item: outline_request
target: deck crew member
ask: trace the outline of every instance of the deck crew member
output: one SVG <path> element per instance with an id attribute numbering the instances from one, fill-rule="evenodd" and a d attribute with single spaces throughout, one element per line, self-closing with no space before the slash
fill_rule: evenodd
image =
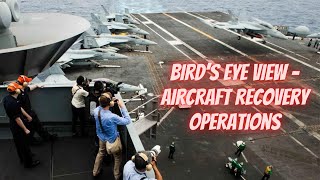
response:
<path id="1" fill-rule="evenodd" d="M 236 142 L 237 150 L 235 153 L 235 155 L 236 155 L 240 156 L 241 152 L 245 149 L 246 145 L 245 142 L 241 141 L 238 141 Z"/>
<path id="2" fill-rule="evenodd" d="M 30 133 L 29 137 L 31 141 L 31 144 L 39 144 L 39 141 L 34 138 L 34 133 L 37 132 L 40 137 L 44 140 L 47 141 L 51 140 L 53 141 L 57 138 L 56 134 L 51 135 L 43 126 L 40 121 L 37 115 L 33 109 L 29 98 L 29 93 L 37 88 L 41 88 L 44 86 L 34 85 L 29 85 L 29 84 L 32 80 L 32 78 L 30 78 L 24 75 L 20 75 L 17 80 L 17 83 L 22 86 L 21 93 L 20 95 L 19 93 L 18 100 L 20 101 L 21 105 L 25 111 L 22 111 L 23 114 L 29 122 L 28 125 L 30 128 L 31 133 Z"/>
<path id="3" fill-rule="evenodd" d="M 113 171 L 115 180 L 119 180 L 121 175 L 120 172 L 120 167 L 122 159 L 122 146 L 119 133 L 117 129 L 117 125 L 126 125 L 131 123 L 131 119 L 125 107 L 123 102 L 120 100 L 118 101 L 118 105 L 123 116 L 123 118 L 111 112 L 109 108 L 114 106 L 114 102 L 111 96 L 107 93 L 105 93 L 100 96 L 99 100 L 100 106 L 94 110 L 94 117 L 96 121 L 96 132 L 99 139 L 99 151 L 96 158 L 93 170 L 93 176 L 98 176 L 100 172 L 101 167 L 101 163 L 106 152 L 114 156 L 114 167 Z"/>
<path id="4" fill-rule="evenodd" d="M 270 166 L 267 166 L 264 172 L 264 177 L 263 175 L 262 180 L 264 180 L 266 178 L 268 180 L 269 179 L 271 174 L 272 174 L 272 170 L 273 166 L 269 165 Z"/>
<path id="5" fill-rule="evenodd" d="M 169 148 L 170 152 L 169 150 L 169 156 L 168 157 L 169 159 L 173 159 L 173 155 L 175 151 L 175 144 L 173 141 Z"/>
<path id="6" fill-rule="evenodd" d="M 21 92 L 22 87 L 18 84 L 14 82 L 15 83 L 10 83 L 7 88 L 7 91 L 10 93 L 3 99 L 3 103 L 7 116 L 9 117 L 10 123 L 10 129 L 12 133 L 17 152 L 21 163 L 23 163 L 26 168 L 31 168 L 36 166 L 41 162 L 37 161 L 33 161 L 32 154 L 30 148 L 28 138 L 29 133 L 30 135 L 30 130 L 25 126 L 26 120 L 22 113 L 23 109 L 20 104 L 18 98 L 18 96 Z"/>
<path id="7" fill-rule="evenodd" d="M 79 76 L 76 81 L 76 83 L 73 87 L 71 91 L 72 91 L 72 102 L 71 100 L 72 108 L 72 129 L 73 137 L 78 136 L 80 135 L 76 132 L 76 125 L 78 118 L 80 121 L 81 136 L 84 136 L 85 134 L 84 128 L 86 116 L 85 109 L 85 96 L 86 98 L 89 94 L 90 93 L 83 88 L 87 88 L 89 84 L 89 82 L 85 77 L 81 76 Z"/>

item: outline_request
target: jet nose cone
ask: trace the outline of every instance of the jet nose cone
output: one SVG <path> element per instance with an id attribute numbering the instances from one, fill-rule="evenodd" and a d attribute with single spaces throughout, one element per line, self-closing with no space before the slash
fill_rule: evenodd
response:
<path id="1" fill-rule="evenodd" d="M 281 39 L 288 39 L 286 36 L 279 31 L 274 31 L 276 32 L 271 35 L 271 36 Z"/>
<path id="2" fill-rule="evenodd" d="M 140 24 L 137 20 L 133 19 L 129 19 L 128 21 L 132 24 L 140 25 Z"/>
<path id="3" fill-rule="evenodd" d="M 115 52 L 116 55 L 114 56 L 118 57 L 115 59 L 128 59 L 128 56 L 122 54 L 116 53 Z"/>
<path id="4" fill-rule="evenodd" d="M 149 33 L 147 31 L 140 29 L 140 34 L 145 35 L 149 35 Z"/>
<path id="5" fill-rule="evenodd" d="M 311 34 L 306 36 L 308 38 L 320 38 L 320 33 L 315 33 Z"/>
<path id="6" fill-rule="evenodd" d="M 106 54 L 104 57 L 107 59 L 111 60 L 124 59 L 128 59 L 128 56 L 117 53 L 109 52 L 111 53 Z"/>
<path id="7" fill-rule="evenodd" d="M 149 40 L 146 40 L 146 44 L 149 45 L 157 45 L 157 43 L 153 41 Z"/>
<path id="8" fill-rule="evenodd" d="M 146 31 L 139 28 L 138 29 L 134 29 L 133 32 L 137 34 L 144 35 L 148 35 L 150 34 Z"/>

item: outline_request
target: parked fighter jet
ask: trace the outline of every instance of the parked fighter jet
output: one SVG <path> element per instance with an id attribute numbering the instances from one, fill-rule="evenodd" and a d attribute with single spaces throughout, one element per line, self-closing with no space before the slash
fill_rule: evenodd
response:
<path id="1" fill-rule="evenodd" d="M 299 26 L 293 29 L 289 29 L 288 31 L 288 34 L 291 34 L 293 36 L 292 40 L 294 40 L 296 36 L 301 37 L 302 39 L 306 37 L 310 34 L 310 29 L 308 27 L 304 26 Z"/>
<path id="2" fill-rule="evenodd" d="M 98 27 L 96 26 L 102 25 L 106 25 L 111 32 L 114 33 L 120 33 L 124 32 L 135 33 L 141 35 L 149 35 L 149 33 L 137 27 L 136 25 L 132 24 L 124 24 L 122 20 L 120 15 L 115 15 L 115 21 L 108 21 L 105 16 L 91 13 L 91 17 L 94 23 L 93 22 L 93 26 L 96 30 Z"/>
<path id="3" fill-rule="evenodd" d="M 131 16 L 128 9 L 126 7 L 125 9 L 125 13 L 123 14 L 119 14 L 109 13 L 106 8 L 102 5 L 101 6 L 103 9 L 105 13 L 105 17 L 109 22 L 114 21 L 115 21 L 116 17 L 117 14 L 120 17 L 124 23 L 129 24 L 135 24 L 139 25 L 140 23 Z"/>
<path id="4" fill-rule="evenodd" d="M 259 38 L 263 39 L 263 43 L 266 43 L 264 36 L 269 36 L 282 39 L 287 39 L 286 36 L 276 29 L 269 23 L 253 17 L 251 21 L 241 21 L 236 17 L 229 11 L 230 17 L 231 15 L 231 20 L 227 22 L 223 22 L 211 21 L 204 20 L 207 24 L 215 28 L 226 29 L 232 30 L 240 34 L 238 37 L 238 41 L 239 40 L 241 39 L 241 34 L 249 36 L 252 38 Z"/>
<path id="5" fill-rule="evenodd" d="M 99 25 L 99 27 L 96 32 L 100 35 L 97 35 L 91 30 L 86 31 L 83 35 L 83 47 L 86 48 L 94 48 L 101 47 L 107 45 L 112 45 L 125 44 L 129 45 L 132 50 L 131 46 L 134 45 L 145 45 L 147 46 L 152 45 L 156 45 L 157 43 L 147 39 L 140 38 L 139 36 L 133 35 L 112 35 L 107 26 L 105 25 Z"/>
<path id="6" fill-rule="evenodd" d="M 97 67 L 119 67 L 121 66 L 107 65 L 101 65 L 100 63 L 101 61 L 110 60 L 123 59 L 127 59 L 128 57 L 124 55 L 116 53 L 112 50 L 108 50 L 100 48 L 95 48 L 97 49 L 87 49 L 73 50 L 69 49 L 56 63 L 58 63 L 63 69 L 72 66 L 83 66 L 94 65 Z"/>

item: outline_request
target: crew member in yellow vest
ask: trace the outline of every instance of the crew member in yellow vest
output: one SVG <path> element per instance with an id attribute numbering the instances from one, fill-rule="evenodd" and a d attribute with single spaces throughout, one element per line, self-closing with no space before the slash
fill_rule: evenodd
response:
<path id="1" fill-rule="evenodd" d="M 269 179 L 271 174 L 272 174 L 272 168 L 274 168 L 270 165 L 268 166 L 267 166 L 264 172 L 264 177 L 263 175 L 262 180 L 265 180 L 265 178 L 268 180 Z"/>

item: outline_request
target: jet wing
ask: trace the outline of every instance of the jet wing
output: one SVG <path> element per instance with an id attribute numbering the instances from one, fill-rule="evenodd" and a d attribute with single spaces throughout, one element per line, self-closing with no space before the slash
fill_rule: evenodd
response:
<path id="1" fill-rule="evenodd" d="M 252 24 L 254 23 L 250 24 L 252 23 L 242 22 L 237 23 L 242 27 L 249 30 L 255 31 L 259 31 L 264 30 L 263 28 L 259 27 L 261 25 L 257 24 Z"/>
<path id="2" fill-rule="evenodd" d="M 109 24 L 107 25 L 109 29 L 120 30 L 126 30 L 129 29 L 122 26 L 119 26 L 115 24 Z"/>
<path id="3" fill-rule="evenodd" d="M 112 38 L 108 38 L 108 41 L 111 43 L 126 43 L 130 41 L 127 39 L 122 39 Z"/>
<path id="4" fill-rule="evenodd" d="M 110 44 L 110 41 L 106 38 L 95 38 L 95 40 L 99 47 L 100 47 Z"/>
<path id="5" fill-rule="evenodd" d="M 213 27 L 225 29 L 230 29 L 235 30 L 233 29 L 242 30 L 246 28 L 242 25 L 242 24 L 230 22 L 208 22 L 211 23 Z"/>
<path id="6" fill-rule="evenodd" d="M 86 59 L 96 57 L 96 55 L 94 54 L 80 54 L 72 53 L 74 54 L 71 54 L 70 53 L 69 58 L 73 60 L 74 58 L 74 60 L 79 59 Z"/>
<path id="7" fill-rule="evenodd" d="M 242 30 L 246 29 L 254 31 L 259 31 L 263 30 L 262 28 L 258 27 L 257 28 L 258 24 L 257 26 L 249 23 L 241 22 L 237 22 L 239 23 L 218 23 L 214 24 L 213 23 L 214 27 L 220 28 L 224 28 L 234 30 Z"/>
<path id="8" fill-rule="evenodd" d="M 69 56 L 65 55 L 61 56 L 56 62 L 57 63 L 60 65 L 66 64 L 67 63 L 73 60 L 74 59 L 69 58 Z"/>

